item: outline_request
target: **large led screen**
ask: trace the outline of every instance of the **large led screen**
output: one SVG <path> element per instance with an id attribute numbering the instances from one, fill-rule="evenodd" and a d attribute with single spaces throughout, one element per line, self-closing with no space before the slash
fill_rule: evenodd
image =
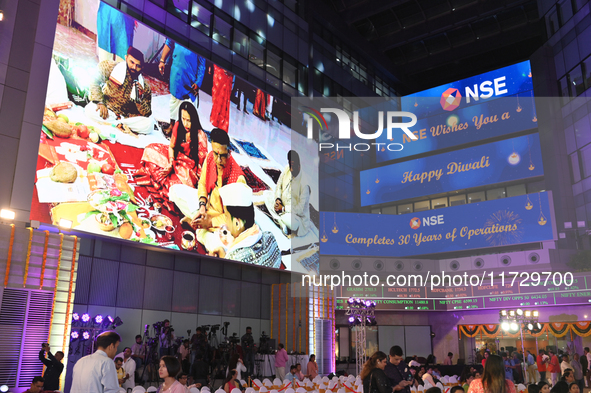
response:
<path id="1" fill-rule="evenodd" d="M 71 10 L 69 18 L 60 13 L 57 25 L 40 142 L 31 219 L 56 225 L 70 225 L 75 230 L 175 249 L 181 249 L 262 266 L 310 273 L 317 270 L 318 257 L 310 256 L 310 246 L 318 243 L 317 145 L 290 129 L 290 107 L 282 101 L 104 3 L 94 0 L 62 1 L 60 10 Z"/>
<path id="2" fill-rule="evenodd" d="M 556 239 L 552 199 L 550 192 L 542 192 L 535 194 L 530 194 L 432 210 L 401 215 L 321 212 L 321 255 L 350 255 L 403 257 L 484 248 L 539 242 Z"/>
<path id="3" fill-rule="evenodd" d="M 532 76 L 529 61 L 527 61 L 440 86 L 401 98 L 401 109 L 414 114 L 418 120 L 410 129 L 418 139 L 412 140 L 405 135 L 402 139 L 394 141 L 403 145 L 402 149 L 391 150 L 384 148 L 379 149 L 376 154 L 377 163 L 463 145 L 474 142 L 511 134 L 537 127 L 537 117 L 533 92 Z M 384 134 L 375 142 L 389 143 Z"/>
<path id="4" fill-rule="evenodd" d="M 360 191 L 361 205 L 365 206 L 397 201 L 411 198 L 512 181 L 544 175 L 539 137 L 536 133 L 455 151 L 362 171 L 360 175 Z"/>

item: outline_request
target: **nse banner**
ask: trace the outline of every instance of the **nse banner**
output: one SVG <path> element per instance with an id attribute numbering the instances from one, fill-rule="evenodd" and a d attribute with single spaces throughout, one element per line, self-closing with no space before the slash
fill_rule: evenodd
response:
<path id="1" fill-rule="evenodd" d="M 414 113 L 419 121 L 409 129 L 418 139 L 412 140 L 406 135 L 402 136 L 402 149 L 380 148 L 376 154 L 377 162 L 392 160 L 501 136 L 537 127 L 537 118 L 528 61 L 519 64 L 446 85 L 427 90 L 401 99 L 401 110 Z M 383 133 L 375 142 L 388 144 L 387 134 Z"/>
<path id="2" fill-rule="evenodd" d="M 538 134 L 531 134 L 442 154 L 385 166 L 360 172 L 361 198 L 361 205 L 366 206 L 469 188 L 544 175 Z"/>
<path id="3" fill-rule="evenodd" d="M 333 228 L 322 228 L 320 253 L 324 255 L 349 255 L 403 257 L 436 253 L 522 244 L 556 239 L 556 230 L 554 224 L 554 214 L 552 208 L 552 196 L 549 191 L 459 206 L 402 215 L 321 212 L 321 222 L 334 222 Z"/>

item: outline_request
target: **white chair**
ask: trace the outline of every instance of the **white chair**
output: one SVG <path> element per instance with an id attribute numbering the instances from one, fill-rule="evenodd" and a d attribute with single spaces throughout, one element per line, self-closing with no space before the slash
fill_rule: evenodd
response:
<path id="1" fill-rule="evenodd" d="M 285 393 L 295 393 L 294 389 L 292 388 L 287 388 L 286 390 L 285 388 Z"/>
<path id="2" fill-rule="evenodd" d="M 413 386 L 410 387 L 411 392 L 416 392 L 417 391 L 415 387 Z"/>
<path id="3" fill-rule="evenodd" d="M 343 388 L 339 388 L 337 391 L 337 393 L 345 393 L 345 389 Z"/>
<path id="4" fill-rule="evenodd" d="M 219 389 L 214 392 L 216 393 L 225 393 L 225 391 L 223 389 L 219 388 Z"/>
<path id="5" fill-rule="evenodd" d="M 330 381 L 329 381 L 328 385 L 328 389 L 331 390 L 334 388 L 337 382 L 338 381 L 332 380 Z"/>
<path id="6" fill-rule="evenodd" d="M 439 388 L 443 393 L 444 388 L 442 383 L 441 382 L 437 382 L 435 386 Z"/>
<path id="7" fill-rule="evenodd" d="M 269 387 L 273 385 L 273 383 L 268 379 L 266 377 L 263 381 L 263 385 L 266 387 Z"/>
<path id="8" fill-rule="evenodd" d="M 315 383 L 315 384 L 320 382 L 322 378 L 321 377 L 317 375 L 317 376 L 311 381 Z"/>
<path id="9" fill-rule="evenodd" d="M 126 393 L 127 392 L 125 388 L 120 387 L 119 392 L 120 393 Z"/>
<path id="10" fill-rule="evenodd" d="M 450 382 L 448 383 L 456 383 L 458 382 L 457 377 L 458 376 L 453 375 L 455 376 L 451 376 L 448 381 Z"/>
<path id="11" fill-rule="evenodd" d="M 146 391 L 146 389 L 142 386 L 138 386 L 140 385 L 136 386 L 132 389 L 132 393 L 145 393 Z"/>
<path id="12" fill-rule="evenodd" d="M 449 382 L 449 378 L 448 376 L 444 376 L 440 379 L 441 383 L 445 384 Z"/>
<path id="13" fill-rule="evenodd" d="M 235 388 L 231 390 L 231 393 L 241 393 L 241 390 L 237 388 Z"/>
<path id="14" fill-rule="evenodd" d="M 301 387 L 299 388 L 298 388 L 294 391 L 297 393 L 307 393 L 307 390 L 305 388 Z"/>
<path id="15" fill-rule="evenodd" d="M 151 386 L 149 388 L 148 386 L 147 392 L 155 392 L 159 389 L 155 388 L 157 387 Z"/>
<path id="16" fill-rule="evenodd" d="M 267 387 L 265 386 L 261 386 L 260 390 L 259 388 L 259 393 L 267 393 L 268 391 Z"/>
<path id="17" fill-rule="evenodd" d="M 207 386 L 202 386 L 201 391 L 204 392 L 210 392 L 210 388 Z"/>
<path id="18" fill-rule="evenodd" d="M 324 384 L 325 382 L 325 384 L 329 382 L 329 378 L 326 376 L 321 379 Z"/>
<path id="19" fill-rule="evenodd" d="M 246 387 L 247 384 L 246 381 L 241 379 L 240 381 L 240 385 L 244 387 Z"/>
<path id="20" fill-rule="evenodd" d="M 283 384 L 282 382 L 279 378 L 275 378 L 273 381 L 273 386 L 279 387 L 284 385 Z"/>
<path id="21" fill-rule="evenodd" d="M 277 393 L 279 392 L 275 389 L 274 389 L 269 392 L 270 393 Z"/>
<path id="22" fill-rule="evenodd" d="M 247 387 L 245 390 L 245 393 L 255 393 L 255 389 L 251 387 Z M 261 385 L 256 384 L 259 386 Z"/>
<path id="23" fill-rule="evenodd" d="M 191 387 L 193 388 L 189 389 L 189 393 L 199 393 L 199 389 L 195 387 Z"/>
<path id="24" fill-rule="evenodd" d="M 420 385 L 419 385 L 417 389 L 418 392 L 424 392 L 422 391 L 426 390 L 424 386 Z"/>

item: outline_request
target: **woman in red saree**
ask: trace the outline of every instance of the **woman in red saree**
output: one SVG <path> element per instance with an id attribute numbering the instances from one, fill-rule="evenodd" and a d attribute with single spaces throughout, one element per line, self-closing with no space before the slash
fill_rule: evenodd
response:
<path id="1" fill-rule="evenodd" d="M 191 102 L 182 102 L 179 111 L 179 119 L 173 127 L 170 145 L 158 144 L 150 144 L 145 148 L 141 161 L 145 172 L 150 178 L 137 183 L 146 185 L 148 190 L 156 201 L 162 203 L 168 210 L 174 210 L 174 205 L 168 199 L 168 189 L 175 184 L 183 184 L 195 188 L 201 172 L 201 168 L 207 153 L 207 137 L 203 131 L 197 111 Z"/>
<path id="2" fill-rule="evenodd" d="M 253 114 L 262 119 L 266 121 L 267 94 L 265 94 L 262 90 L 258 89 L 257 90 L 255 102 L 253 106 Z"/>
<path id="3" fill-rule="evenodd" d="M 214 64 L 214 71 L 212 93 L 212 108 L 210 116 L 210 121 L 213 126 L 228 132 L 230 112 L 230 99 L 232 91 L 233 79 L 233 75 L 222 68 Z"/>

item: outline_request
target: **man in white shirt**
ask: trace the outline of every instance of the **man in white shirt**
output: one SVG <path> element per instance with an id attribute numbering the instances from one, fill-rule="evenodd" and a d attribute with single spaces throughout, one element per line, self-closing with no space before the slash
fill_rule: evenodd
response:
<path id="1" fill-rule="evenodd" d="M 122 366 L 125 371 L 126 375 L 125 381 L 123 382 L 122 387 L 126 389 L 126 390 L 130 388 L 133 389 L 135 386 L 135 375 L 136 365 L 135 361 L 131 358 L 132 351 L 130 347 L 125 347 L 123 354 L 123 366 Z"/>
<path id="2" fill-rule="evenodd" d="M 116 354 L 120 341 L 120 336 L 115 332 L 105 332 L 98 336 L 96 340 L 97 351 L 93 354 L 81 358 L 75 365 L 73 370 L 72 385 L 69 393 L 119 393 L 119 387 L 116 369 L 113 360 Z"/>
<path id="3" fill-rule="evenodd" d="M 569 361 L 569 357 L 568 354 L 564 354 L 562 357 L 562 363 L 560 364 L 561 374 L 562 375 L 563 375 L 565 370 L 568 369 L 573 369 L 573 368 Z"/>
<path id="4" fill-rule="evenodd" d="M 136 343 L 132 345 L 131 349 L 132 351 L 132 358 L 135 360 L 137 368 L 142 366 L 143 362 L 145 356 L 146 348 L 143 342 L 142 337 L 141 335 L 136 335 L 135 339 Z"/>

